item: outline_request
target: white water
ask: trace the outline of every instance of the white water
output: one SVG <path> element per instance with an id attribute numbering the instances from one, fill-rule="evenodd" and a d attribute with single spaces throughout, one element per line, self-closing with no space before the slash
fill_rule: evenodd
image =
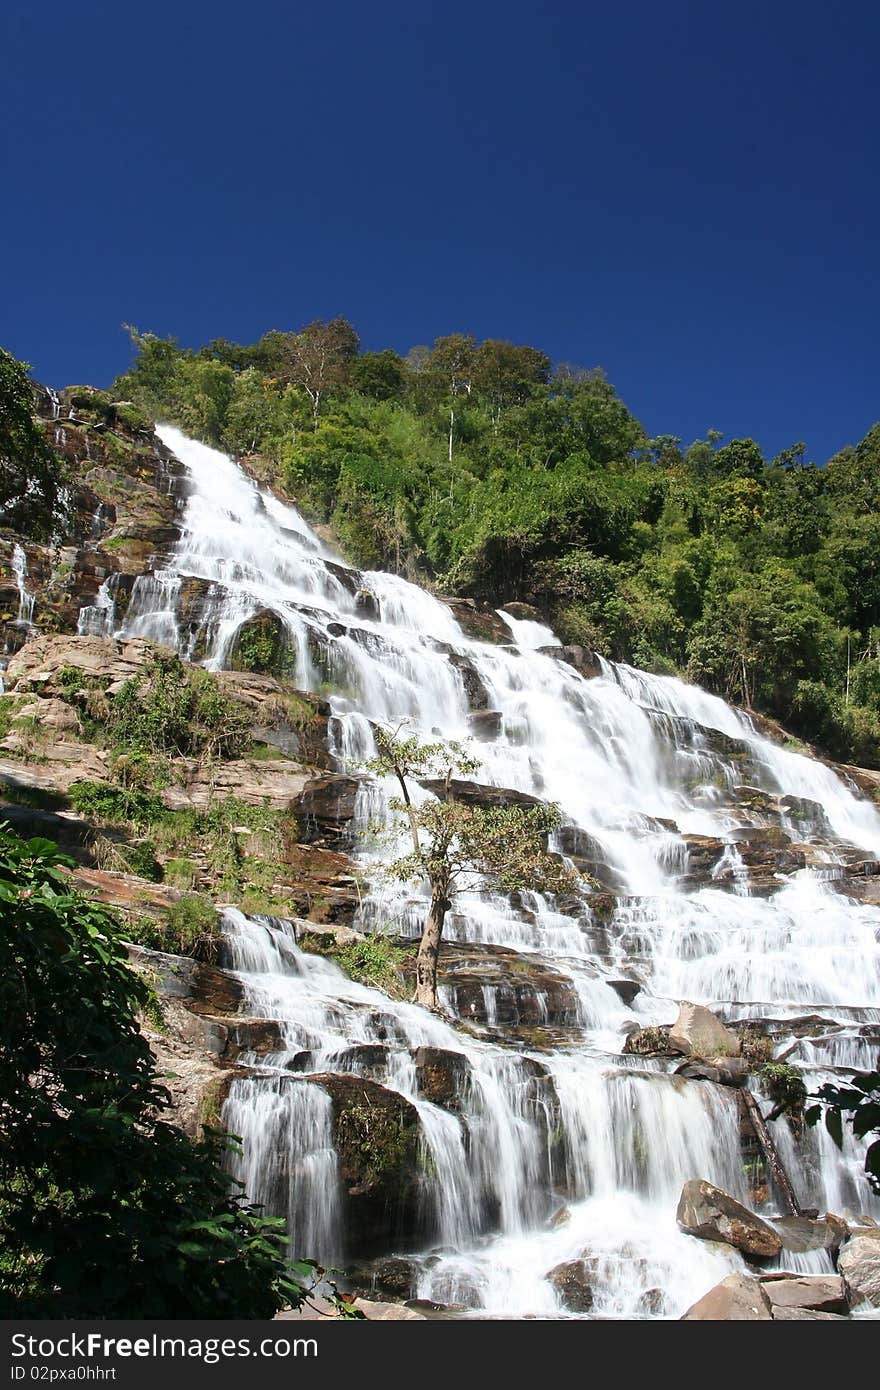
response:
<path id="1" fill-rule="evenodd" d="M 26 554 L 20 544 L 14 543 L 12 551 L 12 567 L 19 592 L 19 608 L 17 616 L 17 622 L 26 626 L 32 626 L 35 602 L 35 596 L 28 591 L 25 581 L 28 571 Z"/>
<path id="2" fill-rule="evenodd" d="M 366 1046 L 385 1049 L 381 1080 L 417 1105 L 425 1149 L 425 1246 L 419 1293 L 493 1314 L 561 1313 L 547 1270 L 584 1252 L 594 1262 L 595 1312 L 605 1316 L 676 1316 L 737 1260 L 678 1232 L 673 1218 L 681 1183 L 702 1176 L 747 1200 L 734 1093 L 619 1056 L 628 1025 L 672 1021 L 680 998 L 710 1003 L 731 1017 L 789 1018 L 812 1012 L 851 1029 L 849 1057 L 873 1055 L 857 1026 L 880 1015 L 880 912 L 843 897 L 819 871 L 779 872 L 768 897 L 751 896 L 740 848 L 744 828 L 785 822 L 816 859 L 833 865 L 848 844 L 852 858 L 880 853 L 880 817 L 824 766 L 761 738 L 747 716 L 681 681 L 608 664 L 592 681 L 546 651 L 557 640 L 543 625 L 505 617 L 512 643 L 497 647 L 468 640 L 444 604 L 397 576 L 348 571 L 295 511 L 259 489 L 226 457 L 164 427 L 159 436 L 187 467 L 192 484 L 170 568 L 136 581 L 124 631 L 207 655 L 206 665 L 222 667 L 240 623 L 264 608 L 281 618 L 294 656 L 297 686 L 323 692 L 331 702 L 336 756 L 359 760 L 372 753 L 371 721 L 409 721 L 425 734 L 467 739 L 470 687 L 501 717 L 497 740 L 472 743 L 480 780 L 557 801 L 565 819 L 559 847 L 595 866 L 617 895 L 613 912 L 594 913 L 589 892 L 564 912 L 532 892 L 515 902 L 476 892 L 459 897 L 447 926 L 449 940 L 510 947 L 557 972 L 575 1003 L 560 1046 L 550 1027 L 547 1051 L 512 1050 L 349 981 L 326 961 L 299 953 L 287 927 L 226 914 L 233 965 L 245 975 L 250 1014 L 281 1021 L 285 1050 L 260 1062 L 265 1078 L 235 1083 L 225 1118 L 245 1139 L 244 1173 L 251 1189 L 293 1218 L 297 1248 L 334 1262 L 345 1258 L 345 1229 L 321 1088 L 287 1072 L 359 1071 Z M 841 1158 L 819 1135 L 796 1144 L 782 1120 L 774 1128 L 807 1204 L 870 1211 L 872 1202 L 853 1147 Z M 427 1045 L 459 1055 L 468 1077 L 454 1114 L 419 1095 L 414 1053 Z M 377 886 L 363 904 L 366 924 L 415 935 L 424 911 L 422 891 Z M 706 881 L 682 890 L 689 850 L 685 835 L 711 836 L 723 846 Z M 511 998 L 487 977 L 471 999 L 469 1016 L 490 1024 Z M 735 792 L 744 781 L 769 798 L 798 798 L 774 818 L 739 803 Z M 178 604 L 183 578 L 207 580 L 197 625 L 182 622 Z M 386 815 L 385 787 L 363 797 L 360 825 Z M 623 976 L 643 986 L 629 1010 L 607 982 Z M 546 996 L 532 989 L 532 1022 L 552 1024 Z M 449 975 L 442 995 L 452 1010 L 461 996 Z M 360 858 L 367 877 L 377 850 L 365 840 Z M 571 1209 L 563 1225 L 547 1224 L 561 1202 Z M 366 616 L 362 590 L 372 593 L 380 616 Z M 718 887 L 729 871 L 734 892 Z"/>

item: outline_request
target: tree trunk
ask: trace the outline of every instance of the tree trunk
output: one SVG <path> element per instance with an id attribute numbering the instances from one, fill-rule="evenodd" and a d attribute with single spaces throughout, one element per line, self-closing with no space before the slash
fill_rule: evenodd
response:
<path id="1" fill-rule="evenodd" d="M 434 1010 L 438 1009 L 437 976 L 440 946 L 445 917 L 449 907 L 448 888 L 446 884 L 434 884 L 427 916 L 420 943 L 416 965 L 416 987 L 414 1001 Z"/>
<path id="2" fill-rule="evenodd" d="M 766 1163 L 789 1214 L 797 1216 L 801 1215 L 801 1208 L 792 1184 L 756 1098 L 748 1088 L 744 1088 L 742 1092 L 746 1107 L 757 1139 L 765 1158 Z"/>

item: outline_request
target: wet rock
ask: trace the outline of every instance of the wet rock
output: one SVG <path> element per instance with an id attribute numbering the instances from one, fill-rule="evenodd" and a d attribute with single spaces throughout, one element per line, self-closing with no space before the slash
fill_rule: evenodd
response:
<path id="1" fill-rule="evenodd" d="M 360 588 L 355 591 L 355 608 L 360 616 L 370 621 L 377 622 L 381 620 L 380 604 L 378 598 L 370 589 Z"/>
<path id="2" fill-rule="evenodd" d="M 847 1241 L 840 1251 L 838 1258 L 838 1270 L 845 1280 L 854 1303 L 866 1302 L 880 1309 L 880 1227 L 865 1229 Z"/>
<path id="3" fill-rule="evenodd" d="M 555 1288 L 561 1306 L 567 1311 L 574 1313 L 586 1313 L 591 1310 L 594 1300 L 595 1261 L 589 1262 L 583 1258 L 563 1262 L 548 1271 L 545 1277 Z"/>
<path id="4" fill-rule="evenodd" d="M 540 649 L 544 655 L 551 656 L 566 663 L 575 669 L 585 679 L 601 678 L 602 670 L 597 654 L 588 648 L 577 645 L 564 645 L 547 647 Z"/>
<path id="5" fill-rule="evenodd" d="M 826 1249 L 835 1254 L 843 1241 L 847 1240 L 848 1229 L 845 1221 L 838 1217 L 829 1215 L 821 1219 L 813 1219 L 801 1216 L 790 1216 L 774 1219 L 772 1224 L 781 1237 L 784 1250 L 794 1253 L 804 1253 L 815 1250 Z"/>
<path id="6" fill-rule="evenodd" d="M 431 1046 L 422 1046 L 417 1049 L 414 1056 L 418 1089 L 421 1096 L 435 1104 L 454 1112 L 461 1111 L 461 1099 L 470 1071 L 470 1065 L 466 1057 L 462 1054 Z"/>
<path id="7" fill-rule="evenodd" d="M 421 1162 L 421 1133 L 417 1109 L 400 1095 L 366 1078 L 335 1074 L 321 1074 L 299 1078 L 321 1086 L 330 1096 L 333 1108 L 333 1127 L 341 1180 L 345 1194 L 347 1242 L 353 1256 L 377 1254 L 416 1243 L 425 1236 L 423 1210 L 424 1173 Z"/>
<path id="8" fill-rule="evenodd" d="M 777 1308 L 798 1308 L 831 1313 L 846 1313 L 848 1309 L 848 1299 L 843 1277 L 832 1275 L 799 1276 L 768 1279 L 761 1281 L 764 1291 L 770 1301 L 775 1317 Z"/>
<path id="9" fill-rule="evenodd" d="M 739 1056 L 742 1044 L 736 1034 L 726 1028 L 709 1009 L 683 1000 L 679 1007 L 679 1014 L 669 1033 L 669 1045 L 672 1050 L 688 1056 L 711 1061 L 717 1058 Z"/>
<path id="10" fill-rule="evenodd" d="M 502 716 L 499 711 L 485 710 L 468 715 L 468 726 L 472 735 L 480 741 L 489 742 L 496 740 L 501 732 Z"/>
<path id="11" fill-rule="evenodd" d="M 402 1300 L 412 1299 L 416 1293 L 423 1266 L 416 1260 L 398 1256 L 390 1256 L 372 1261 L 356 1270 L 352 1276 L 352 1280 L 356 1285 L 370 1292 L 377 1291 Z"/>
<path id="12" fill-rule="evenodd" d="M 216 1057 L 226 1063 L 236 1062 L 243 1052 L 262 1056 L 275 1053 L 283 1053 L 286 1049 L 283 1026 L 279 1021 L 270 1019 L 241 1019 L 232 1023 L 210 1020 L 207 1025 L 206 1043 L 209 1049 Z"/>
<path id="13" fill-rule="evenodd" d="M 607 980 L 608 986 L 617 994 L 625 1006 L 629 1007 L 635 998 L 641 991 L 642 987 L 640 983 L 636 981 L 624 979 Z"/>
<path id="14" fill-rule="evenodd" d="M 308 781 L 302 791 L 291 804 L 291 809 L 297 818 L 299 826 L 299 838 L 302 843 L 323 845 L 336 850 L 352 848 L 356 839 L 351 827 L 362 779 L 340 775 L 327 775 Z"/>
<path id="15" fill-rule="evenodd" d="M 772 1320 L 771 1304 L 758 1279 L 741 1274 L 732 1274 L 720 1282 L 683 1314 L 681 1320 Z"/>
<path id="16" fill-rule="evenodd" d="M 449 662 L 458 672 L 465 691 L 471 711 L 486 711 L 490 703 L 489 693 L 473 663 L 466 657 L 452 651 L 448 658 Z"/>
<path id="17" fill-rule="evenodd" d="M 646 1317 L 657 1317 L 664 1311 L 665 1303 L 665 1296 L 661 1289 L 654 1287 L 646 1290 L 638 1296 L 636 1308 L 637 1314 Z"/>
<path id="18" fill-rule="evenodd" d="M 501 644 L 509 644 L 511 640 L 510 630 L 494 610 L 485 605 L 478 605 L 473 599 L 453 597 L 441 597 L 440 601 L 447 606 L 467 637 L 477 641 Z"/>
<path id="19" fill-rule="evenodd" d="M 678 1226 L 687 1233 L 702 1239 L 721 1242 L 732 1246 L 751 1258 L 759 1261 L 775 1258 L 783 1248 L 781 1238 L 774 1229 L 722 1190 L 701 1179 L 691 1179 L 684 1184 L 677 1210 Z"/>
<path id="20" fill-rule="evenodd" d="M 675 1074 L 689 1079 L 704 1080 L 727 1086 L 740 1087 L 745 1084 L 749 1069 L 745 1062 L 739 1058 L 731 1058 L 726 1060 L 718 1059 L 715 1063 L 710 1064 L 695 1060 L 686 1061 L 675 1068 Z"/>
<path id="21" fill-rule="evenodd" d="M 540 799 L 525 793 L 512 789 L 486 785 L 459 779 L 452 779 L 448 785 L 448 793 L 451 798 L 466 805 L 484 809 L 495 807 L 519 806 L 525 808 L 537 807 L 544 804 Z M 445 779 L 424 778 L 419 780 L 423 787 L 442 800 L 447 799 L 447 785 Z"/>

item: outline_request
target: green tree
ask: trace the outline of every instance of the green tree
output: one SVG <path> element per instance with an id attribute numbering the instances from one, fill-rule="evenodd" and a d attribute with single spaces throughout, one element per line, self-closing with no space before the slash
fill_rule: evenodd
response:
<path id="1" fill-rule="evenodd" d="M 270 1317 L 286 1303 L 302 1303 L 311 1266 L 286 1262 L 284 1222 L 262 1218 L 220 1167 L 225 1137 L 213 1132 L 198 1144 L 161 1116 L 170 1098 L 158 1079 L 150 1049 L 139 1028 L 136 1013 L 152 1008 L 149 985 L 128 964 L 121 926 L 111 912 L 74 891 L 63 868 L 68 863 L 47 840 L 23 841 L 0 825 L 0 1317 Z"/>
<path id="2" fill-rule="evenodd" d="M 413 850 L 387 865 L 388 875 L 405 881 L 427 880 L 431 895 L 417 955 L 415 1001 L 431 1009 L 437 1009 L 437 973 L 444 921 L 455 893 L 487 884 L 504 893 L 521 888 L 552 892 L 571 887 L 573 879 L 558 857 L 546 851 L 546 836 L 559 825 L 559 811 L 554 805 L 480 807 L 461 801 L 454 773 L 470 774 L 479 766 L 457 743 L 424 743 L 416 736 L 402 737 L 400 729 L 377 731 L 378 756 L 367 764 L 370 772 L 396 778 L 402 793 L 390 803 L 408 825 Z M 439 799 L 417 803 L 413 800 L 411 782 L 431 779 Z"/>
<path id="3" fill-rule="evenodd" d="M 52 452 L 34 416 L 33 386 L 28 376 L 28 364 L 19 361 L 4 349 L 0 347 L 0 524 L 25 533 L 34 538 L 44 538 L 50 533 L 58 506 L 64 471 L 61 460 Z"/>

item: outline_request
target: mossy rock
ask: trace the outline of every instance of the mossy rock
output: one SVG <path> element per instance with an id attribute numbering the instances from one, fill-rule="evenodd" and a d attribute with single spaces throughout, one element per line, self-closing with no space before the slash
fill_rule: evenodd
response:
<path id="1" fill-rule="evenodd" d="M 335 1143 L 341 1180 L 346 1196 L 346 1227 L 351 1255 L 366 1256 L 417 1246 L 425 1237 L 424 1187 L 425 1177 L 419 1117 L 415 1107 L 401 1095 L 365 1078 L 339 1074 L 320 1074 L 307 1078 L 327 1091 L 332 1101 Z"/>
<path id="2" fill-rule="evenodd" d="M 231 670 L 270 675 L 283 679 L 292 679 L 295 669 L 295 657 L 285 626 L 276 613 L 263 609 L 242 624 L 235 635 L 229 654 L 228 665 Z"/>

